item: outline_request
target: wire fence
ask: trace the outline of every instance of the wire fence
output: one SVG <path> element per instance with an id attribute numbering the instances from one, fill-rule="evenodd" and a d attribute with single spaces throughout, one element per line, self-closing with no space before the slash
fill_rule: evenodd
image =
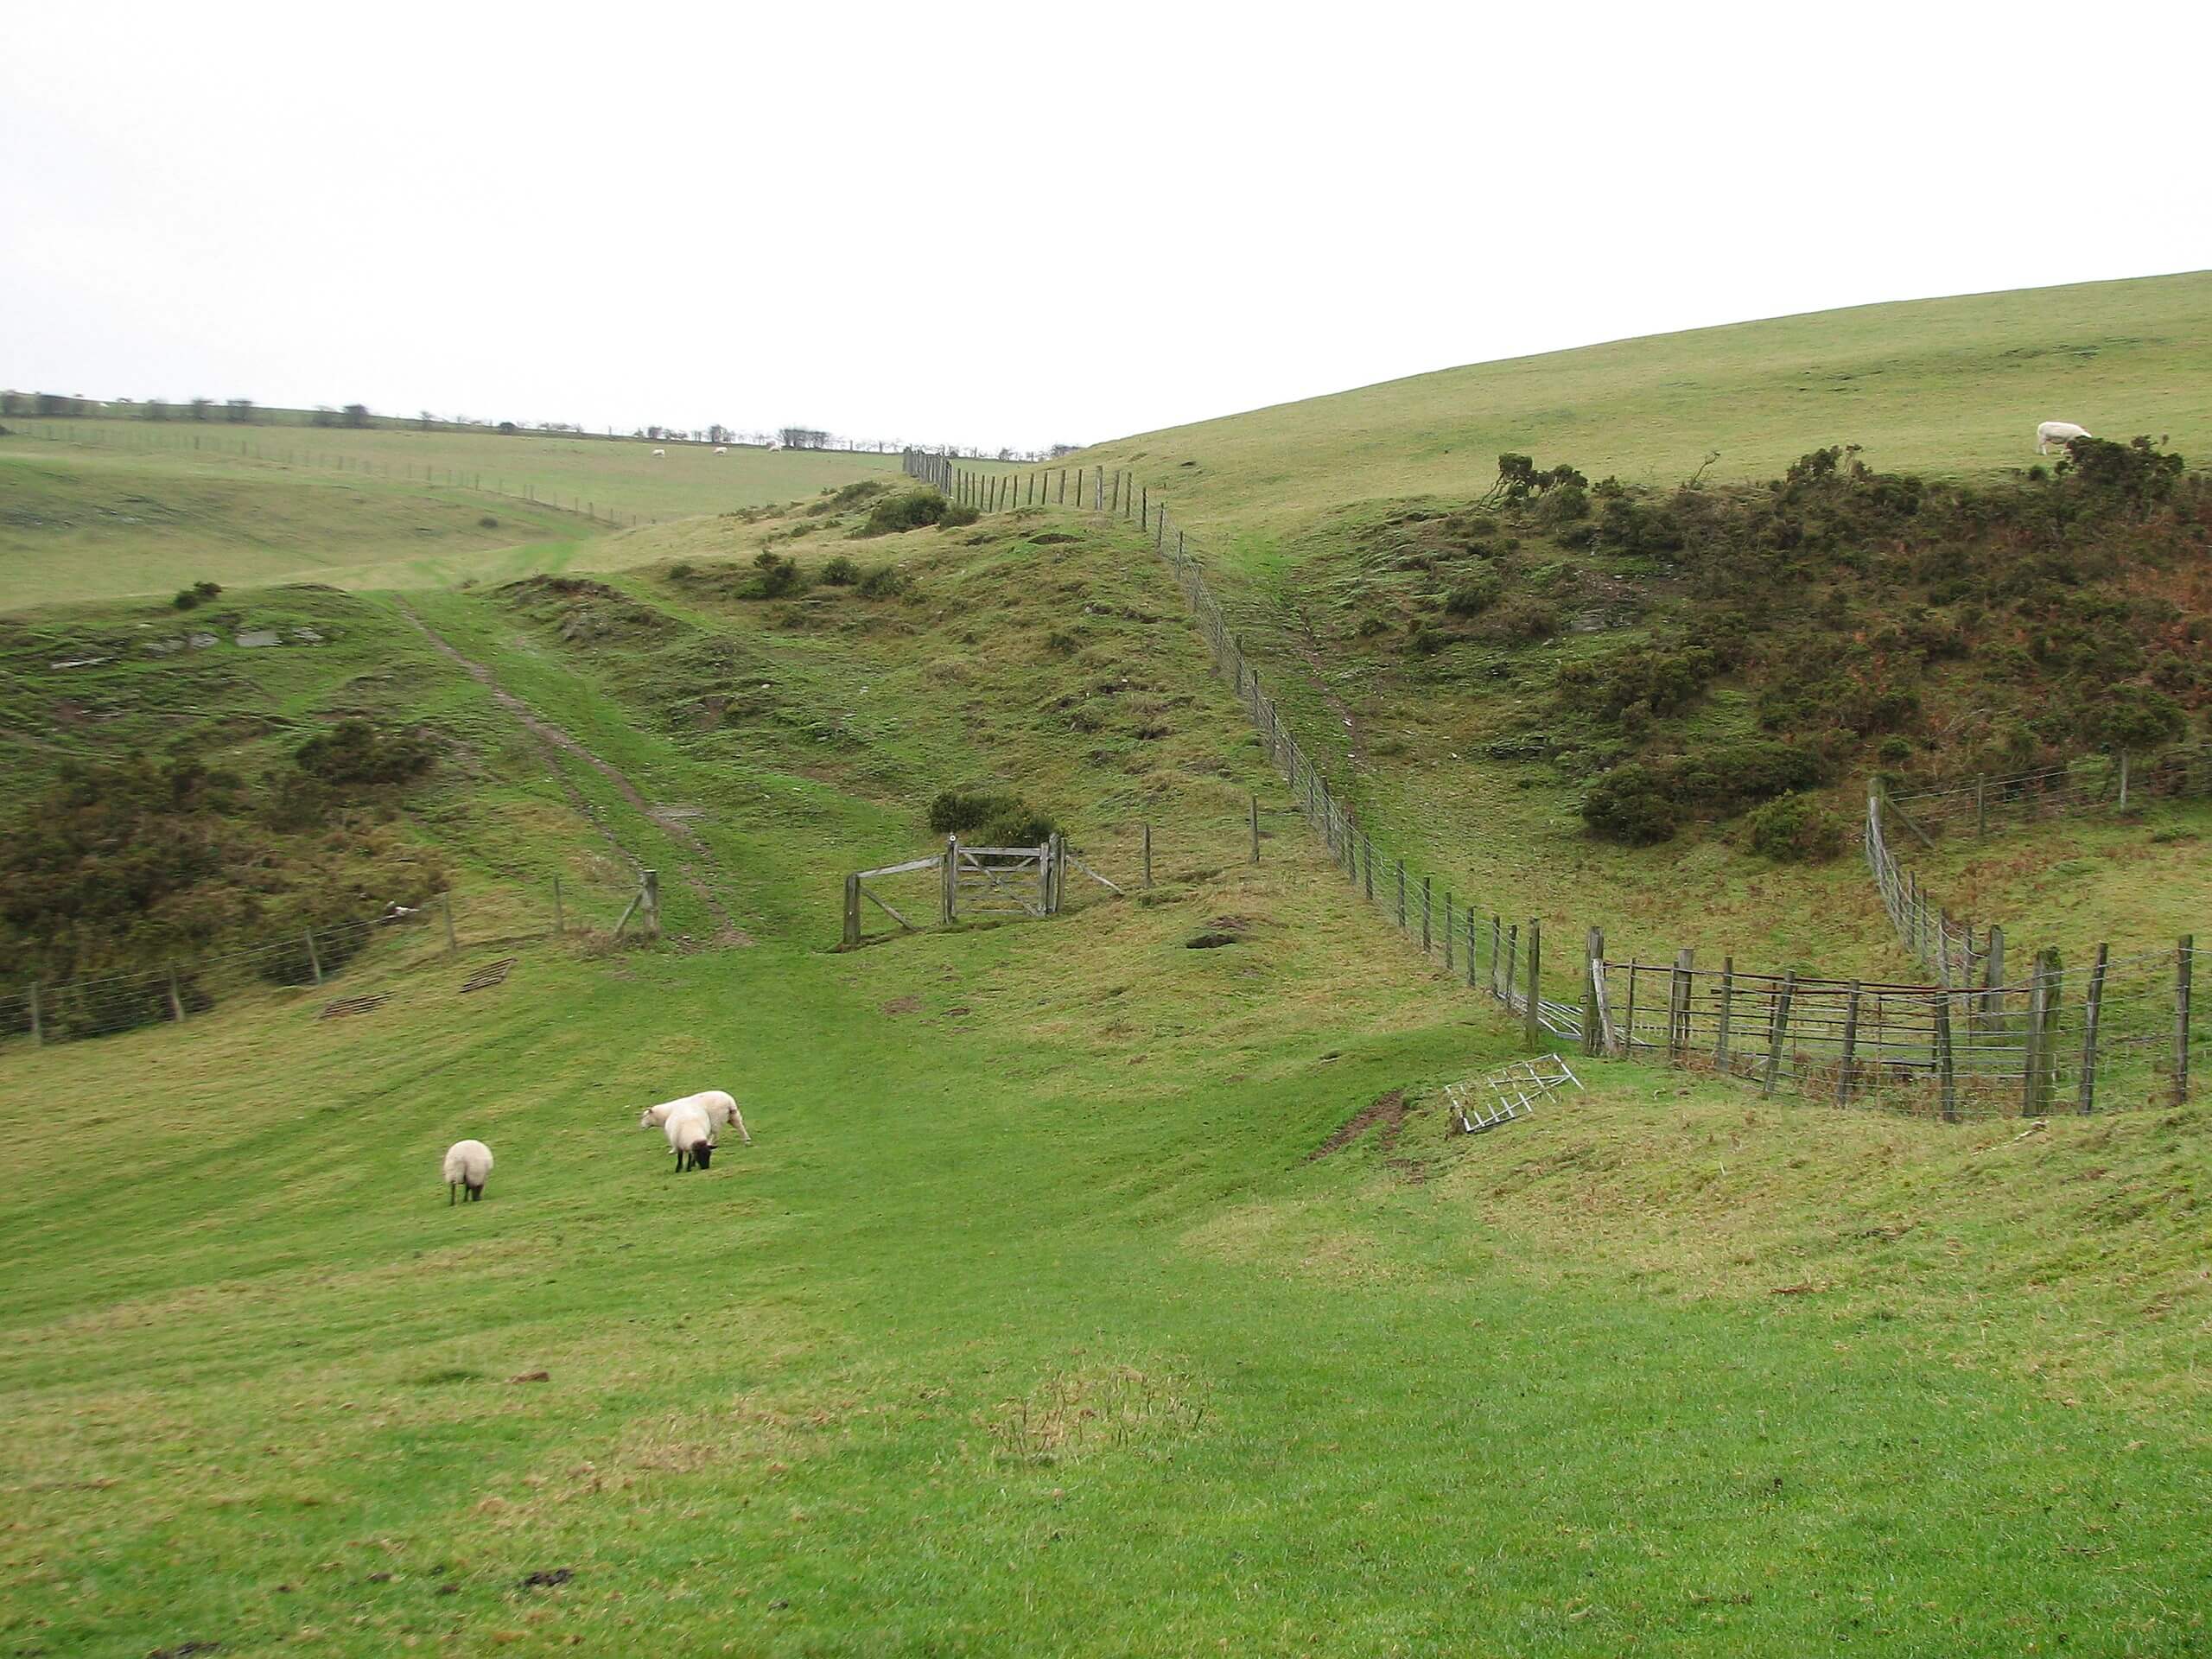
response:
<path id="1" fill-rule="evenodd" d="M 17 1038 L 35 1045 L 93 1038 L 164 1023 L 182 1023 L 251 990 L 331 985 L 358 965 L 413 965 L 450 959 L 463 949 L 556 935 L 653 936 L 658 931 L 658 880 L 649 871 L 639 883 L 619 890 L 604 883 L 556 880 L 533 902 L 505 892 L 491 901 L 462 906 L 449 890 L 417 907 L 392 906 L 378 916 L 290 931 L 231 950 L 180 958 L 158 968 L 0 988 L 0 1045 Z"/>
<path id="2" fill-rule="evenodd" d="M 1970 829 L 1979 837 L 1996 827 L 2101 810 L 2123 810 L 2152 799 L 2199 798 L 2212 796 L 2212 743 L 2200 741 L 2141 757 L 2121 753 L 2086 757 L 2066 765 L 2002 776 L 1948 780 L 1923 790 L 1888 796 L 1889 804 L 1923 838 Z"/>
<path id="3" fill-rule="evenodd" d="M 1938 983 L 1913 985 L 1736 972 L 1731 958 L 1716 975 L 1684 951 L 1671 966 L 1609 959 L 1602 928 L 1589 928 L 1580 950 L 1554 950 L 1575 1000 L 1548 995 L 1541 918 L 1510 922 L 1501 906 L 1472 903 L 1377 842 L 1289 729 L 1202 573 L 1202 555 L 1149 485 L 1096 466 L 980 474 L 936 455 L 909 452 L 905 470 L 985 512 L 1039 505 L 1069 506 L 1139 524 L 1183 591 L 1219 674 L 1237 695 L 1295 804 L 1354 891 L 1456 982 L 1517 1014 L 1532 1053 L 1568 1038 L 1591 1054 L 1658 1058 L 1839 1105 L 1869 1105 L 1948 1120 L 2148 1106 L 2186 1099 L 2191 1067 L 2194 944 L 2114 958 L 2101 945 L 2093 967 L 2064 970 L 2055 950 L 2040 951 L 2024 980 L 2004 983 L 2002 930 L 1977 930 L 1935 912 L 1882 842 L 1878 804 L 1870 810 L 1869 857 L 1883 886 L 1892 915 L 1914 956 L 1936 968 Z"/>
<path id="4" fill-rule="evenodd" d="M 1870 792 L 1864 842 L 1866 861 L 1901 945 L 1909 955 L 1935 973 L 1941 987 L 2001 984 L 2005 976 L 2005 937 L 2001 925 L 1993 923 L 1978 925 L 1972 918 L 1955 918 L 1921 887 L 1916 877 L 1899 863 L 1886 842 L 1882 794 L 1878 790 Z"/>
<path id="5" fill-rule="evenodd" d="M 320 448 L 306 440 L 317 429 L 289 429 L 283 436 L 236 435 L 215 427 L 201 432 L 180 431 L 164 423 L 115 429 L 96 424 L 79 429 L 42 422 L 10 427 L 11 433 L 39 440 L 141 452 L 195 453 L 363 476 L 440 486 L 545 507 L 618 529 L 662 523 L 670 516 L 635 511 L 576 494 L 542 488 L 528 480 L 509 488 L 508 480 L 496 474 L 407 461 L 395 463 L 334 448 Z M 302 442 L 292 442 L 291 430 L 306 434 Z"/>

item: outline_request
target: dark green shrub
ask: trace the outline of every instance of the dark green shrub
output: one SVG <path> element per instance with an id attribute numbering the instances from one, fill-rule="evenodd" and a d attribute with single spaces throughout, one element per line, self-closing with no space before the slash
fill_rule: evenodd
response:
<path id="1" fill-rule="evenodd" d="M 973 509 L 956 505 L 935 488 L 908 491 L 877 500 L 863 524 L 852 532 L 854 538 L 868 538 L 933 525 L 957 525 L 975 523 L 977 516 Z"/>
<path id="2" fill-rule="evenodd" d="M 1783 862 L 1818 862 L 1837 856 L 1845 845 L 1845 828 L 1838 816 L 1811 797 L 1791 793 L 1770 802 L 1753 811 L 1745 822 L 1745 837 L 1753 852 Z"/>
<path id="3" fill-rule="evenodd" d="M 379 786 L 410 780 L 427 770 L 437 757 L 437 745 L 426 734 L 417 731 L 383 733 L 365 719 L 349 718 L 311 738 L 295 752 L 294 761 L 300 771 L 321 784 L 341 789 Z"/>
<path id="4" fill-rule="evenodd" d="M 795 560 L 764 549 L 753 560 L 756 575 L 737 590 L 741 598 L 766 601 L 783 597 L 804 589 L 805 579 Z"/>
<path id="5" fill-rule="evenodd" d="M 1559 698 L 1565 706 L 1615 719 L 1630 706 L 1642 703 L 1647 715 L 1669 715 L 1688 708 L 1702 692 L 1719 669 L 1716 652 L 1702 647 L 1650 647 L 1618 652 L 1610 657 L 1562 665 L 1558 677 Z"/>
<path id="6" fill-rule="evenodd" d="M 874 568 L 859 581 L 856 590 L 861 597 L 871 599 L 887 599 L 905 596 L 912 590 L 912 580 L 898 566 L 887 565 Z"/>
<path id="7" fill-rule="evenodd" d="M 2096 738 L 2114 751 L 2139 754 L 2175 741 L 2186 728 L 2186 718 L 2180 706 L 2162 692 L 2135 685 L 2122 684 L 2110 687 L 2105 693 L 2106 702 L 2092 716 L 2091 726 Z"/>
<path id="8" fill-rule="evenodd" d="M 678 562 L 669 568 L 668 575 L 671 580 L 683 581 L 692 575 L 696 568 L 687 562 Z"/>
<path id="9" fill-rule="evenodd" d="M 1449 614 L 1457 617 L 1474 617 L 1488 610 L 1500 599 L 1503 590 L 1503 581 L 1493 571 L 1473 572 L 1456 584 L 1446 595 L 1445 608 Z"/>
<path id="10" fill-rule="evenodd" d="M 819 577 L 825 585 L 842 587 L 855 585 L 860 579 L 859 567 L 850 559 L 842 555 L 833 556 L 824 564 Z"/>
<path id="11" fill-rule="evenodd" d="M 1560 617 L 1556 604 L 1548 597 L 1531 594 L 1518 594 L 1497 606 L 1483 618 L 1477 630 L 1479 637 L 1498 643 L 1524 644 L 1551 638 L 1560 630 Z"/>
<path id="12" fill-rule="evenodd" d="M 1042 843 L 1057 828 L 1052 819 L 1010 791 L 980 790 L 951 790 L 940 792 L 931 802 L 928 812 L 929 828 L 938 836 L 958 835 L 964 841 L 984 846 L 1034 846 Z"/>
<path id="13" fill-rule="evenodd" d="M 1677 815 L 1659 779 L 1647 767 L 1632 762 L 1598 778 L 1582 803 L 1581 815 L 1592 831 L 1604 838 L 1631 845 L 1653 844 L 1669 839 L 1677 830 Z"/>

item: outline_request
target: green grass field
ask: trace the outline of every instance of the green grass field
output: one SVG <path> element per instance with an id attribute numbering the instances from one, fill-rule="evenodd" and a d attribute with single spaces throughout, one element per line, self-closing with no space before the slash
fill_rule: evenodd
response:
<path id="1" fill-rule="evenodd" d="M 0 608 L 86 598 L 169 592 L 199 579 L 235 584 L 309 580 L 350 587 L 422 587 L 626 560 L 622 535 L 630 522 L 710 514 L 807 498 L 855 480 L 896 476 L 896 456 L 735 449 L 716 457 L 709 447 L 487 434 L 213 427 L 196 435 L 175 424 L 89 421 L 25 423 L 0 442 Z"/>
<path id="2" fill-rule="evenodd" d="M 2112 439 L 2165 435 L 2193 461 L 2212 452 L 2212 271 L 2142 279 L 1872 306 L 1637 339 L 1452 369 L 1098 445 L 1071 461 L 1132 468 L 1192 525 L 1221 532 L 1223 557 L 1262 559 L 1277 538 L 1351 502 L 1419 494 L 1471 495 L 1489 486 L 1500 452 L 1529 453 L 1543 467 L 1568 461 L 1589 475 L 1669 485 L 1695 474 L 1714 451 L 1713 478 L 1768 478 L 1803 452 L 1828 444 L 1859 443 L 1876 467 L 1950 476 L 2032 465 L 2037 423 L 2067 418 Z"/>
<path id="3" fill-rule="evenodd" d="M 1137 540 L 1041 516 L 868 543 L 797 543 L 800 560 L 898 558 L 917 589 L 887 602 L 833 588 L 768 604 L 731 596 L 752 527 L 672 526 L 690 574 L 641 568 L 596 592 L 414 594 L 426 620 L 660 800 L 696 806 L 715 889 L 759 941 L 741 949 L 626 951 L 528 944 L 505 986 L 463 998 L 460 976 L 494 951 L 365 959 L 339 984 L 392 995 L 374 1015 L 317 1023 L 314 994 L 272 989 L 175 1028 L 0 1055 L 1 1236 L 16 1267 L 0 1292 L 0 1486 L 10 1497 L 0 1604 L 10 1651 L 135 1652 L 218 1641 L 226 1653 L 658 1648 L 679 1653 L 1741 1652 L 2192 1652 L 2206 1640 L 2200 1521 L 2212 1482 L 2204 1421 L 2202 1111 L 1957 1128 L 1777 1104 L 1646 1067 L 1594 1064 L 1590 1093 L 1488 1139 L 1447 1137 L 1436 1088 L 1514 1052 L 1516 1032 L 1390 941 L 1284 816 L 1257 869 L 1242 861 L 1243 791 L 1270 788 L 1249 736 Z M 1103 874 L 1130 875 L 1139 820 L 1154 822 L 1160 886 L 1140 899 L 1086 887 L 1069 914 L 832 951 L 838 872 L 926 844 L 917 804 L 936 786 L 1000 778 L 1058 810 Z M 590 838 L 499 732 L 507 717 L 370 597 L 333 596 L 360 658 L 391 656 L 390 708 L 466 735 L 476 777 L 419 826 L 469 854 L 464 895 L 524 890 Z M 757 1142 L 678 1179 L 638 1105 L 717 1081 L 740 1093 Z M 232 658 L 230 694 L 311 718 L 351 677 L 270 652 Z M 435 1162 L 465 1133 L 499 1158 L 484 1205 L 448 1209 Z M 158 664 L 106 687 L 122 723 L 156 713 Z M 1381 1102 L 1373 1126 L 1323 1157 L 1335 1130 Z M 127 629 L 137 612 L 112 606 L 71 625 Z M 1186 950 L 1226 917 L 1242 944 Z M 701 919 L 671 884 L 671 929 Z"/>

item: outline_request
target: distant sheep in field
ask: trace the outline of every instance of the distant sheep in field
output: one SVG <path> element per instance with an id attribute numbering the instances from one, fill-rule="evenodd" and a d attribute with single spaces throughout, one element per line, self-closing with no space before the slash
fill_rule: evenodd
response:
<path id="1" fill-rule="evenodd" d="M 719 455 L 728 454 L 727 446 L 717 446 L 713 449 L 713 454 Z"/>
<path id="2" fill-rule="evenodd" d="M 652 455 L 656 458 L 664 458 L 667 453 L 664 448 L 656 448 L 652 452 Z"/>
<path id="3" fill-rule="evenodd" d="M 704 1109 L 690 1103 L 683 1103 L 668 1117 L 663 1128 L 676 1159 L 675 1173 L 683 1173 L 692 1167 L 709 1169 L 715 1145 L 714 1132 Z"/>
<path id="4" fill-rule="evenodd" d="M 2062 421 L 2047 421 L 2040 423 L 2037 429 L 2038 454 L 2048 454 L 2051 443 L 2057 443 L 2063 448 L 2078 439 L 2088 438 L 2093 435 L 2081 425 Z"/>
<path id="5" fill-rule="evenodd" d="M 457 1188 L 465 1188 L 469 1201 L 480 1200 L 486 1182 L 493 1166 L 493 1154 L 483 1142 L 471 1139 L 456 1142 L 445 1154 L 442 1168 L 442 1178 L 448 1186 L 449 1208 L 456 1201 Z"/>
<path id="6" fill-rule="evenodd" d="M 710 1128 L 727 1126 L 734 1128 L 746 1145 L 750 1145 L 750 1137 L 734 1098 L 721 1090 L 708 1090 L 650 1107 L 639 1115 L 639 1126 L 641 1129 L 664 1127 L 670 1117 L 681 1109 L 696 1108 L 706 1116 Z"/>

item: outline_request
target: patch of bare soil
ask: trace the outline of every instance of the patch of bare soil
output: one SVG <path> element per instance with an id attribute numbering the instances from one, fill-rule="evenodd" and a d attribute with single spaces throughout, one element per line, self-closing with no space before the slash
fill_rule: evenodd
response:
<path id="1" fill-rule="evenodd" d="M 880 1012 L 887 1016 L 893 1016 L 920 1012 L 923 1005 L 920 998 L 914 995 L 906 995 L 891 1000 L 881 1005 Z"/>
<path id="2" fill-rule="evenodd" d="M 1327 1140 L 1307 1154 L 1306 1161 L 1316 1161 L 1340 1151 L 1376 1125 L 1381 1124 L 1380 1144 L 1386 1155 L 1395 1149 L 1407 1111 L 1403 1090 L 1395 1090 L 1378 1096 L 1375 1102 L 1352 1116 Z"/>
<path id="3" fill-rule="evenodd" d="M 660 827 L 703 863 L 711 863 L 711 853 L 683 817 L 664 811 L 649 800 L 629 777 L 501 685 L 490 669 L 467 658 L 420 618 L 403 599 L 391 601 L 400 613 L 431 643 L 434 648 L 486 688 L 496 702 L 515 717 L 548 751 L 565 752 L 587 763 L 608 779 L 626 801 Z M 679 865 L 677 874 L 708 908 L 719 924 L 715 944 L 747 946 L 755 943 L 728 912 L 696 864 L 688 860 Z M 620 844 L 608 824 L 565 779 L 556 765 L 551 769 L 578 810 L 635 870 L 645 868 L 643 861 Z"/>

